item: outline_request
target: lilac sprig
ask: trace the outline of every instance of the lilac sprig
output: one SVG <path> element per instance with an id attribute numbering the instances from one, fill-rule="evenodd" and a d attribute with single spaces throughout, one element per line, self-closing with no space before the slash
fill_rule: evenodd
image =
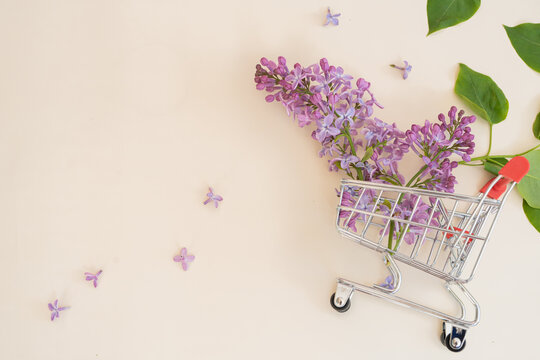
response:
<path id="1" fill-rule="evenodd" d="M 425 165 L 419 171 L 409 182 L 406 186 L 419 187 L 454 193 L 454 186 L 457 182 L 451 171 L 458 166 L 458 162 L 449 160 L 451 155 L 455 154 L 461 157 L 466 162 L 470 161 L 475 147 L 474 138 L 469 125 L 477 119 L 474 115 L 464 116 L 464 110 L 457 111 L 456 107 L 452 106 L 448 113 L 448 123 L 443 113 L 438 116 L 439 123 L 431 123 L 426 119 L 424 126 L 414 125 L 406 132 L 407 142 L 414 153 L 423 160 Z"/>
<path id="2" fill-rule="evenodd" d="M 322 146 L 320 156 L 330 156 L 329 165 L 331 170 L 344 170 L 351 177 L 363 180 L 375 180 L 380 179 L 395 184 L 402 184 L 403 178 L 398 171 L 397 164 L 409 147 L 405 141 L 405 134 L 394 125 L 387 124 L 378 119 L 371 119 L 375 107 L 382 108 L 370 90 L 370 83 L 361 78 L 354 82 L 354 78 L 344 72 L 343 68 L 329 65 L 327 59 L 321 59 L 319 63 L 305 67 L 296 63 L 291 71 L 288 67 L 285 58 L 279 56 L 277 64 L 263 57 L 256 69 L 255 80 L 257 89 L 271 93 L 265 97 L 268 102 L 279 101 L 284 105 L 289 115 L 293 115 L 301 127 L 316 123 L 316 128 L 311 134 Z M 368 124 L 364 127 L 366 120 Z"/>
<path id="3" fill-rule="evenodd" d="M 457 161 L 449 160 L 454 153 L 468 162 L 474 149 L 474 138 L 468 125 L 476 120 L 474 116 L 465 116 L 453 106 L 448 113 L 448 120 L 441 113 L 438 119 L 440 123 L 425 122 L 423 126 L 414 125 L 405 133 L 394 124 L 389 124 L 374 116 L 375 107 L 382 108 L 370 90 L 371 83 L 362 78 L 355 80 L 340 67 L 331 66 L 325 58 L 321 59 L 319 63 L 304 67 L 297 63 L 289 70 L 286 59 L 280 56 L 277 63 L 263 57 L 256 67 L 255 77 L 256 89 L 267 92 L 266 102 L 276 101 L 283 104 L 288 114 L 298 121 L 300 127 L 316 125 L 311 135 L 321 146 L 319 157 L 329 157 L 329 170 L 334 171 L 342 170 L 353 179 L 388 183 L 396 185 L 432 189 L 453 193 L 456 181 L 451 171 L 457 166 Z M 399 197 L 394 216 L 405 219 L 424 224 L 428 222 L 427 211 L 430 207 L 420 199 L 416 211 L 412 214 L 414 199 Z M 400 222 L 392 222 L 391 229 L 387 229 L 390 249 L 392 244 L 392 238 L 396 238 L 396 248 L 402 239 L 408 244 L 413 244 L 420 231 L 420 227 L 410 226 L 406 229 Z M 407 183 L 399 171 L 398 164 L 410 150 L 422 159 L 421 168 Z M 362 221 L 363 217 L 355 212 L 351 217 L 349 212 L 343 211 L 339 217 L 348 219 L 347 226 L 354 230 L 356 221 Z M 372 212 L 375 201 L 367 192 L 356 206 Z M 344 206 L 354 207 L 356 203 L 355 194 L 343 193 Z M 384 206 L 379 205 L 378 211 L 385 211 Z"/>

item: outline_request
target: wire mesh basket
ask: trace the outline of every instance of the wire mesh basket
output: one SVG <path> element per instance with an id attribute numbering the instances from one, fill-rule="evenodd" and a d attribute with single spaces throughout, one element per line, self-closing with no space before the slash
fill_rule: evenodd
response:
<path id="1" fill-rule="evenodd" d="M 332 306 L 341 313 L 350 308 L 350 300 L 354 291 L 364 292 L 423 312 L 443 320 L 442 342 L 452 351 L 460 351 L 464 346 L 466 329 L 479 323 L 480 306 L 463 285 L 472 279 L 491 236 L 505 200 L 512 189 L 529 170 L 528 161 L 522 157 L 515 157 L 504 166 L 496 177 L 485 185 L 477 196 L 459 195 L 424 189 L 412 188 L 381 183 L 350 180 L 342 180 L 337 210 L 336 227 L 341 234 L 360 244 L 384 254 L 384 261 L 390 273 L 387 283 L 368 286 L 339 278 L 336 292 L 331 299 Z M 402 275 L 395 261 L 407 264 L 445 281 L 445 287 L 460 305 L 462 315 L 454 316 L 395 295 L 400 287 Z M 464 299 L 475 308 L 475 317 L 467 320 Z"/>

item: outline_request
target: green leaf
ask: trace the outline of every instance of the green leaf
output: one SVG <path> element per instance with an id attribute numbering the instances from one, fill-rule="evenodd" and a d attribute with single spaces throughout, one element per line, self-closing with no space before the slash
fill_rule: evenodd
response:
<path id="1" fill-rule="evenodd" d="M 473 111 L 493 125 L 502 122 L 507 116 L 509 106 L 508 101 L 502 91 L 490 77 L 473 70 L 466 65 L 459 63 L 460 71 L 456 80 L 455 87 L 455 93 L 464 100 Z"/>
<path id="2" fill-rule="evenodd" d="M 427 12 L 429 31 L 427 35 L 429 35 L 439 30 L 456 25 L 467 20 L 473 16 L 480 6 L 481 2 L 480 0 L 428 0 L 427 5 Z"/>
<path id="3" fill-rule="evenodd" d="M 533 132 L 534 136 L 538 139 L 540 139 L 540 111 L 537 115 L 535 120 L 533 124 Z"/>
<path id="4" fill-rule="evenodd" d="M 529 221 L 538 232 L 540 232 L 540 209 L 531 207 L 524 199 L 523 201 L 523 210 Z"/>
<path id="5" fill-rule="evenodd" d="M 368 147 L 361 161 L 364 162 L 370 159 L 373 154 L 374 150 L 373 147 Z"/>
<path id="6" fill-rule="evenodd" d="M 484 169 L 489 172 L 495 175 L 498 175 L 499 170 L 509 161 L 505 158 L 499 157 L 495 157 L 493 158 L 489 158 L 484 161 Z"/>
<path id="7" fill-rule="evenodd" d="M 530 168 L 529 172 L 521 181 L 517 186 L 518 190 L 522 196 L 532 208 L 540 208 L 540 150 L 536 150 L 528 153 L 523 156 L 528 159 L 530 164 Z"/>
<path id="8" fill-rule="evenodd" d="M 503 25 L 512 44 L 517 53 L 520 57 L 529 67 L 538 72 L 540 72 L 540 23 L 536 24 L 532 23 L 525 23 L 514 27 L 510 27 Z"/>

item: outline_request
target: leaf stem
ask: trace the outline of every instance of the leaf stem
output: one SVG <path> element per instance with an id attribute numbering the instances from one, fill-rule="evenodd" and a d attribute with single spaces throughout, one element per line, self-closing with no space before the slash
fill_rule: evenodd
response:
<path id="1" fill-rule="evenodd" d="M 491 123 L 489 123 L 489 139 L 489 143 L 488 150 L 486 155 L 487 157 L 490 153 L 492 145 L 493 129 L 493 124 Z"/>
<path id="2" fill-rule="evenodd" d="M 520 153 L 511 155 L 487 155 L 473 158 L 472 157 L 470 161 L 484 160 L 492 158 L 511 158 L 524 155 L 540 147 L 540 143 L 538 145 L 532 148 Z M 464 161 L 460 161 L 459 164 L 466 165 L 468 163 Z"/>

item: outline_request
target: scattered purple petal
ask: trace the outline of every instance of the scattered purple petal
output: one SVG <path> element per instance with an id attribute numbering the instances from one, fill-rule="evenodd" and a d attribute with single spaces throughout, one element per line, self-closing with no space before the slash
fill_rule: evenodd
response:
<path id="1" fill-rule="evenodd" d="M 207 194 L 208 199 L 203 202 L 204 205 L 208 204 L 209 202 L 213 201 L 216 208 L 218 208 L 219 202 L 223 200 L 223 197 L 214 193 L 213 189 L 210 187 L 209 186 L 209 191 Z"/>
<path id="2" fill-rule="evenodd" d="M 394 280 L 392 275 L 388 275 L 390 276 L 387 276 L 384 283 L 378 284 L 378 286 L 389 289 L 389 290 L 393 290 L 394 288 L 394 283 L 393 285 Z"/>
<path id="3" fill-rule="evenodd" d="M 180 262 L 184 271 L 187 271 L 190 263 L 195 259 L 195 255 L 187 254 L 187 250 L 184 246 L 180 251 L 180 255 L 178 255 L 174 256 L 173 260 L 176 262 Z"/>
<path id="4" fill-rule="evenodd" d="M 70 307 L 58 307 L 58 299 L 56 299 L 53 303 L 49 303 L 48 306 L 48 307 L 51 312 L 51 321 L 54 321 L 54 319 L 59 317 L 59 312 L 65 310 L 69 308 Z"/>
<path id="5" fill-rule="evenodd" d="M 336 26 L 339 25 L 339 19 L 336 19 L 341 15 L 340 13 L 336 14 L 331 14 L 330 8 L 328 8 L 326 18 L 325 26 L 331 23 Z"/>
<path id="6" fill-rule="evenodd" d="M 403 79 L 407 79 L 408 77 L 409 72 L 411 72 L 412 68 L 412 66 L 406 61 L 404 61 L 404 67 L 402 67 L 392 64 L 390 66 L 397 69 L 401 70 L 403 72 L 402 75 Z"/>
<path id="7" fill-rule="evenodd" d="M 92 281 L 95 288 L 97 287 L 98 283 L 98 277 L 101 275 L 102 271 L 103 270 L 99 270 L 96 274 L 85 272 L 86 280 L 87 281 Z"/>

